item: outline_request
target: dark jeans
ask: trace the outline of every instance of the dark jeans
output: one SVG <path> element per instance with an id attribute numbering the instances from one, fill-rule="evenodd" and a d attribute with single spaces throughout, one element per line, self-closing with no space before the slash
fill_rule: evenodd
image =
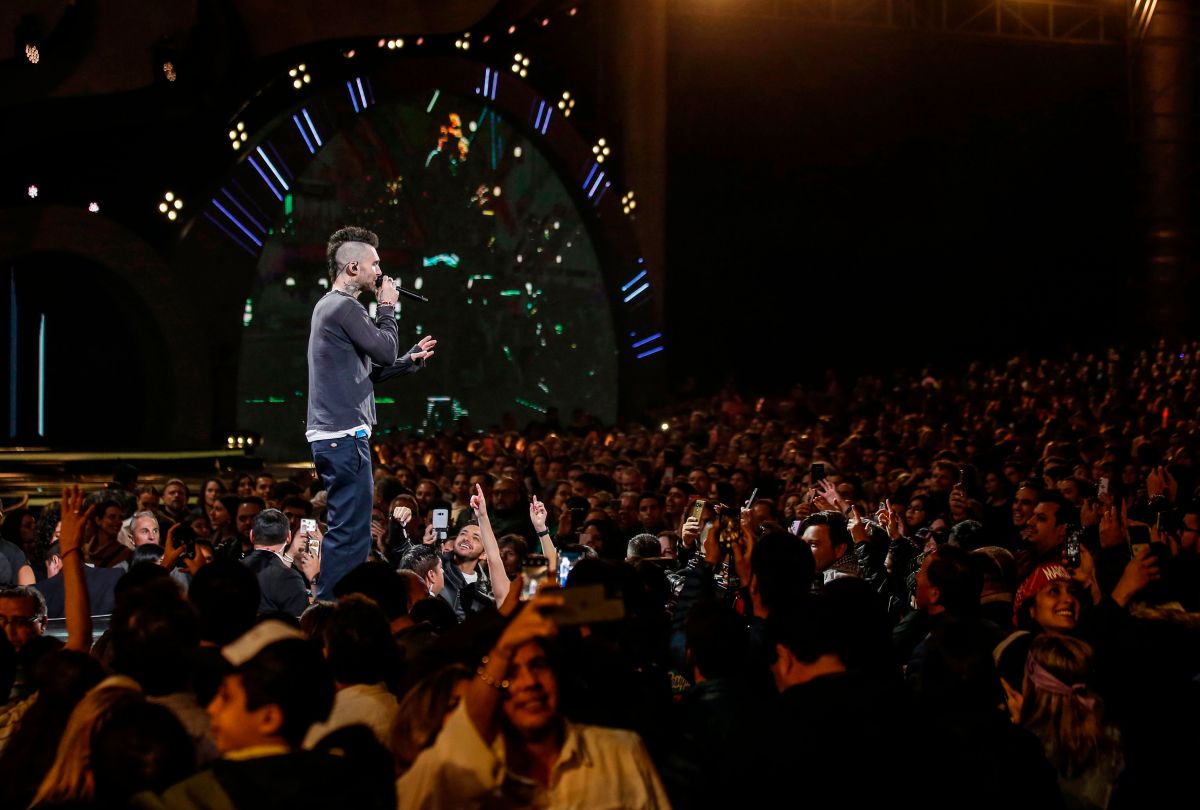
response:
<path id="1" fill-rule="evenodd" d="M 316 470 L 327 493 L 327 531 L 322 542 L 320 575 L 318 581 L 317 597 L 322 600 L 334 600 L 333 588 L 345 574 L 367 560 L 371 544 L 370 527 L 374 500 L 371 456 L 368 438 L 347 437 L 311 442 Z"/>

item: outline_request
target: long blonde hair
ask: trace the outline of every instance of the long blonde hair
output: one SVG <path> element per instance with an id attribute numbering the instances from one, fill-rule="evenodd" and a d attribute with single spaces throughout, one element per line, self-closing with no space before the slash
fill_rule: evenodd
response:
<path id="1" fill-rule="evenodd" d="M 1039 667 L 1067 688 L 1052 690 L 1038 686 L 1028 673 L 1024 681 L 1021 724 L 1042 739 L 1048 759 L 1062 777 L 1070 779 L 1092 768 L 1112 761 L 1118 747 L 1115 737 L 1105 725 L 1103 703 L 1087 684 L 1092 668 L 1094 656 L 1091 646 L 1083 641 L 1067 635 L 1044 633 L 1038 635 L 1031 644 L 1029 655 L 1029 669 Z"/>
<path id="2" fill-rule="evenodd" d="M 447 714 L 455 704 L 455 690 L 460 682 L 470 680 L 472 671 L 462 665 L 450 665 L 428 676 L 409 689 L 399 704 L 391 735 L 391 748 L 395 755 L 397 776 L 403 775 L 411 766 L 419 754 L 434 742 L 443 725 Z"/>
<path id="3" fill-rule="evenodd" d="M 94 798 L 94 782 L 91 769 L 91 744 L 97 730 L 104 725 L 117 709 L 141 699 L 141 693 L 137 683 L 123 676 L 107 678 L 87 693 L 72 711 L 58 746 L 55 760 L 41 783 L 30 806 L 36 806 L 43 803 L 56 804 L 75 802 L 91 802 Z"/>

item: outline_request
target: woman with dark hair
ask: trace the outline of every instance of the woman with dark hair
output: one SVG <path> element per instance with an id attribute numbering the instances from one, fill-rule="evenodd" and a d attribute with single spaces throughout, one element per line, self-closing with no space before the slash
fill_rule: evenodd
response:
<path id="1" fill-rule="evenodd" d="M 254 476 L 247 473 L 243 473 L 237 477 L 233 490 L 233 494 L 238 498 L 242 498 L 255 494 L 255 488 L 256 482 Z"/>
<path id="2" fill-rule="evenodd" d="M 232 495 L 221 495 L 208 510 L 209 521 L 212 527 L 211 541 L 215 550 L 219 550 L 237 539 L 237 534 L 235 522 L 239 501 L 239 497 Z"/>
<path id="3" fill-rule="evenodd" d="M 204 481 L 200 490 L 200 499 L 197 505 L 202 511 L 207 512 L 217 500 L 221 496 L 227 494 L 226 484 L 219 478 L 211 477 Z"/>

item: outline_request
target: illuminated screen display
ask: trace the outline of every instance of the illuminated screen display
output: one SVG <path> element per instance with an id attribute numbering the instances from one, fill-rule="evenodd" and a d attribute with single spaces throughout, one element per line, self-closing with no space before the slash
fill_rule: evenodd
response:
<path id="1" fill-rule="evenodd" d="M 382 270 L 431 300 L 424 304 L 401 298 L 397 318 L 402 352 L 427 333 L 440 340 L 434 357 L 422 372 L 376 386 L 379 433 L 452 430 L 464 416 L 478 429 L 499 423 L 508 412 L 519 426 L 540 418 L 548 406 L 559 407 L 565 421 L 574 407 L 583 407 L 608 422 L 616 418 L 616 343 L 599 259 L 568 189 L 536 145 L 482 101 L 435 92 L 366 108 L 318 150 L 311 164 L 291 182 L 282 224 L 265 244 L 258 262 L 255 289 L 246 303 L 239 375 L 238 426 L 263 435 L 269 457 L 307 457 L 308 447 L 303 438 L 307 387 L 306 347 L 312 308 L 328 290 L 324 253 L 327 236 L 344 225 L 360 225 L 379 233 Z"/>

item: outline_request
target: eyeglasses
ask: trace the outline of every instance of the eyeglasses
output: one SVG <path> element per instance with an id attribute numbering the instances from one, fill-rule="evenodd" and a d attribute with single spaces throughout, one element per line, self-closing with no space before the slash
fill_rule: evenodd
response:
<path id="1" fill-rule="evenodd" d="M 17 627 L 26 629 L 32 627 L 39 621 L 41 617 L 19 616 L 7 616 L 0 613 L 0 630 L 7 628 L 10 623 Z"/>

